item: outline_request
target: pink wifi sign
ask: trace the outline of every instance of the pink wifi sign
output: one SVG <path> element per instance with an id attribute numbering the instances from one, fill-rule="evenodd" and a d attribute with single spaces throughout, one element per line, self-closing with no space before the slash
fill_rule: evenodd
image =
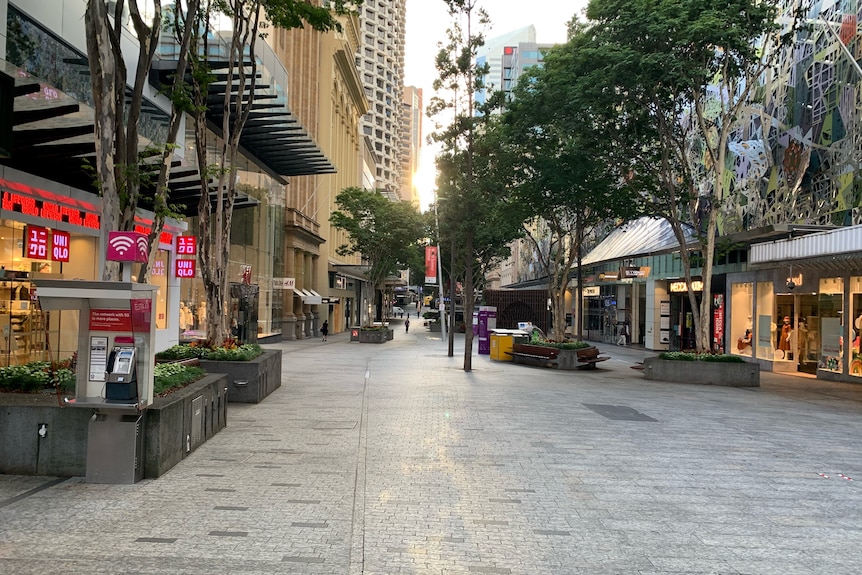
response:
<path id="1" fill-rule="evenodd" d="M 148 261 L 149 248 L 146 235 L 136 232 L 125 232 L 113 231 L 109 233 L 106 254 L 106 260 L 110 261 L 144 263 Z"/>

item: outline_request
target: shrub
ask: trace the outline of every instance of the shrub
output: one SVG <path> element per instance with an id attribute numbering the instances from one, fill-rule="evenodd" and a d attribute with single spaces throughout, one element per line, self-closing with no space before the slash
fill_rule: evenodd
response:
<path id="1" fill-rule="evenodd" d="M 714 362 L 737 363 L 744 363 L 745 361 L 739 356 L 727 354 L 700 354 L 693 352 L 664 352 L 659 355 L 659 359 L 678 361 L 701 361 Z"/>
<path id="2" fill-rule="evenodd" d="M 62 390 L 66 390 L 74 386 L 75 374 L 73 370 L 68 367 L 71 362 L 67 361 L 60 362 L 39 361 L 17 366 L 0 367 L 0 391 L 32 393 L 47 387 L 57 386 Z"/>
<path id="3" fill-rule="evenodd" d="M 590 343 L 582 341 L 570 341 L 562 342 L 545 340 L 547 341 L 538 340 L 535 342 L 531 342 L 531 344 L 545 347 L 549 347 L 564 350 L 571 350 L 584 349 L 594 347 Z"/>
<path id="4" fill-rule="evenodd" d="M 222 346 L 216 347 L 211 347 L 204 344 L 182 344 L 174 346 L 156 354 L 156 360 L 180 360 L 193 358 L 226 361 L 248 361 L 262 354 L 262 348 L 256 344 L 248 344 L 238 345 L 231 339 Z"/>
<path id="5" fill-rule="evenodd" d="M 154 395 L 161 395 L 175 389 L 183 387 L 203 377 L 205 373 L 201 368 L 193 366 L 188 366 L 177 363 L 161 363 L 154 366 Z"/>

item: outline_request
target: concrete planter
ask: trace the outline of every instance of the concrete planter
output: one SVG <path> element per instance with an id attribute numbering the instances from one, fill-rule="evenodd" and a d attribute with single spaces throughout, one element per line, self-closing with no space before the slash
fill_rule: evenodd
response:
<path id="1" fill-rule="evenodd" d="M 595 354 L 596 350 L 595 346 L 590 346 L 592 347 L 572 350 L 570 349 L 561 349 L 557 358 L 555 367 L 560 370 L 573 370 L 585 367 L 583 362 L 579 362 L 579 357 L 587 355 Z"/>
<path id="2" fill-rule="evenodd" d="M 760 373 L 759 366 L 754 363 L 730 363 L 718 362 L 666 360 L 654 357 L 644 359 L 644 379 L 683 383 L 717 385 L 739 387 L 760 387 Z"/>
<path id="3" fill-rule="evenodd" d="M 200 380 L 165 397 L 156 399 L 152 407 L 145 411 L 144 478 L 157 478 L 173 467 L 189 454 L 225 427 L 227 423 L 227 377 L 222 374 L 209 374 Z"/>
<path id="4" fill-rule="evenodd" d="M 388 329 L 386 330 L 360 330 L 359 335 L 359 343 L 384 343 L 390 340 L 394 337 L 394 331 Z"/>
<path id="5" fill-rule="evenodd" d="M 73 407 L 59 407 L 54 396 L 8 394 L 0 408 L 0 472 L 4 474 L 68 477 L 86 477 L 88 429 L 93 410 Z M 211 374 L 163 398 L 156 398 L 152 406 L 144 411 L 143 428 L 144 437 L 143 476 L 150 478 L 159 477 L 226 426 L 226 377 L 220 374 Z M 37 432 L 42 423 L 47 425 L 45 437 L 41 438 Z"/>
<path id="6" fill-rule="evenodd" d="M 228 401 L 240 403 L 259 403 L 281 385 L 282 352 L 278 350 L 265 350 L 263 354 L 251 361 L 230 361 L 200 360 L 200 366 L 208 373 L 221 373 L 226 375 L 228 380 Z"/>

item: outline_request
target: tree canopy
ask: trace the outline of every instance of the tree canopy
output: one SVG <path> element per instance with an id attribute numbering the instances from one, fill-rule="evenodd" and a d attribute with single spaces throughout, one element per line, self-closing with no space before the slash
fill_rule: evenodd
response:
<path id="1" fill-rule="evenodd" d="M 376 190 L 367 190 L 356 187 L 349 187 L 340 192 L 335 201 L 339 209 L 330 215 L 330 223 L 347 233 L 350 242 L 337 246 L 337 253 L 343 256 L 359 254 L 369 267 L 365 275 L 376 289 L 381 289 L 385 279 L 401 270 L 413 267 L 422 256 L 421 248 L 429 234 L 426 218 L 409 202 L 404 201 L 392 202 Z M 378 320 L 382 311 L 378 308 Z"/>

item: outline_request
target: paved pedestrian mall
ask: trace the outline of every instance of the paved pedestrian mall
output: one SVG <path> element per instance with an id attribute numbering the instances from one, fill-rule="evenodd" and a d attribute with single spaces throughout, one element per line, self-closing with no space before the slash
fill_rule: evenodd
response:
<path id="1" fill-rule="evenodd" d="M 721 388 L 645 381 L 631 366 L 652 353 L 600 343 L 601 352 L 612 357 L 594 371 L 561 372 L 498 362 L 474 354 L 472 373 L 462 371 L 463 335 L 457 339 L 455 358 L 447 357 L 446 344 L 415 320 L 409 334 L 397 320 L 394 341 L 382 345 L 350 343 L 346 334 L 269 346 L 284 350 L 282 387 L 259 405 L 229 405 L 228 427 L 161 478 L 132 485 L 88 485 L 78 478 L 0 476 L 0 574 L 162 573 L 167 574 L 610 574 L 859 574 L 862 558 L 862 387 L 763 373 L 761 388 Z"/>

